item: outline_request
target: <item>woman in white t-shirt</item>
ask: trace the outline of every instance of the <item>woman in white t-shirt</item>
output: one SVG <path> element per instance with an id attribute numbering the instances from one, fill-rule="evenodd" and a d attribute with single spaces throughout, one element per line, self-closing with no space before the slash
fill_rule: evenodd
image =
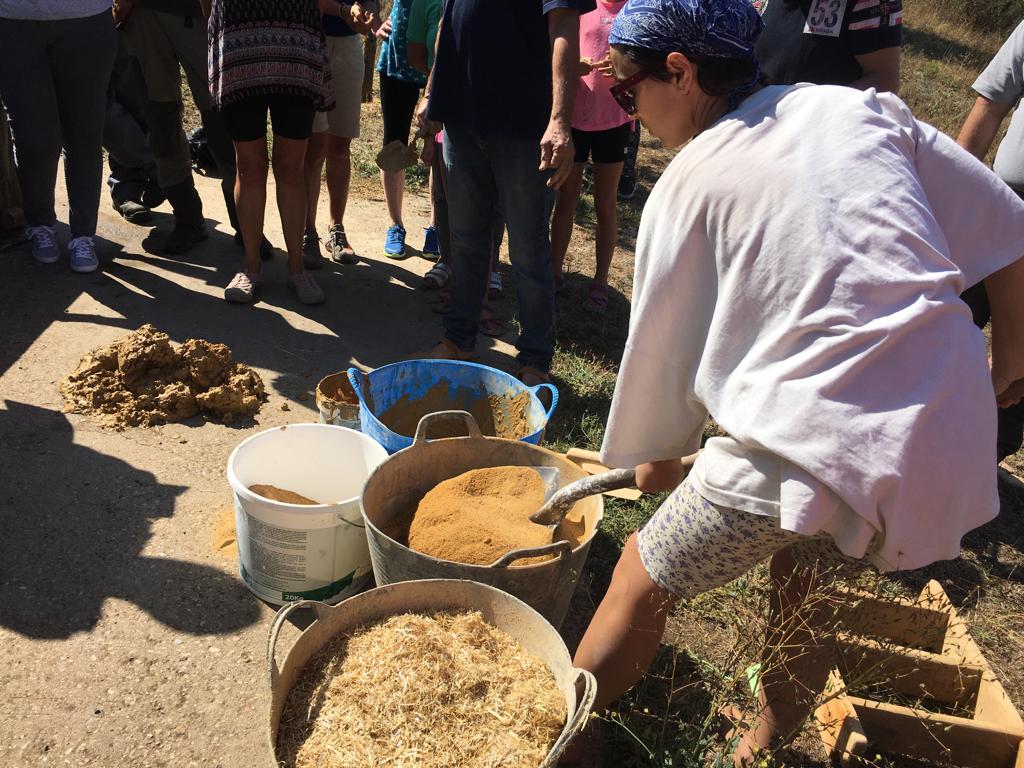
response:
<path id="1" fill-rule="evenodd" d="M 576 663 L 597 675 L 600 706 L 612 702 L 641 676 L 654 657 L 672 604 L 733 580 L 765 557 L 773 556 L 772 630 L 776 632 L 814 583 L 815 566 L 872 564 L 884 570 L 910 569 L 958 556 L 961 536 L 997 515 L 994 386 L 1002 405 L 1016 401 L 1024 378 L 1024 302 L 1012 300 L 1024 292 L 1024 204 L 985 167 L 933 128 L 917 121 L 896 96 L 833 86 L 760 87 L 753 47 L 762 23 L 748 0 L 630 0 L 616 19 L 611 40 L 619 103 L 668 146 L 684 146 L 652 191 L 639 230 L 630 333 L 620 370 L 602 452 L 609 466 L 635 467 L 642 490 L 675 490 L 646 526 L 627 541 L 609 590 L 576 654 Z M 736 754 L 737 765 L 803 720 L 832 662 L 827 615 L 817 609 L 790 626 L 781 663 L 767 664 L 761 678 L 761 704 Z M 984 340 L 958 294 L 983 278 L 993 302 L 993 366 L 988 368 Z M 688 476 L 680 458 L 697 451 L 709 415 L 728 435 L 709 439 Z"/>

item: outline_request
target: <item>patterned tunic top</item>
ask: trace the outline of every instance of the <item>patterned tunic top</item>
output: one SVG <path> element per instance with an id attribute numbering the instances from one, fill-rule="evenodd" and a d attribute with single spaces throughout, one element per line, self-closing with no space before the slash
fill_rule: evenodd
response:
<path id="1" fill-rule="evenodd" d="M 253 96 L 279 94 L 305 95 L 309 97 L 318 111 L 328 111 L 334 107 L 334 98 L 321 23 L 321 16 L 316 0 L 213 0 L 209 28 L 209 82 L 211 95 L 217 107 Z"/>

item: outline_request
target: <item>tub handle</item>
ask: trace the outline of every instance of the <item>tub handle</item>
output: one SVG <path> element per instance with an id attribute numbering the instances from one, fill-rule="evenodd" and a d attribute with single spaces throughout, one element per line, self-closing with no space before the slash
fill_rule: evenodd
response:
<path id="1" fill-rule="evenodd" d="M 582 685 L 582 692 L 579 696 L 576 709 L 569 719 L 566 727 L 552 748 L 550 753 L 556 760 L 572 740 L 583 728 L 589 716 L 596 698 L 597 684 L 595 677 L 587 670 L 577 668 L 573 669 L 577 673 L 576 686 L 578 692 Z M 545 766 L 550 765 L 546 761 Z"/>
<path id="2" fill-rule="evenodd" d="M 301 600 L 293 602 L 289 602 L 278 611 L 274 618 L 270 628 L 267 649 L 268 679 L 271 691 L 277 683 L 280 671 L 276 661 L 276 646 L 280 632 L 287 618 L 295 611 L 301 608 L 312 608 L 318 621 L 323 619 L 329 606 L 322 602 L 307 600 Z"/>
<path id="3" fill-rule="evenodd" d="M 352 367 L 347 370 L 347 376 L 356 394 L 361 406 L 366 407 L 365 397 L 362 388 L 366 375 L 360 368 Z"/>
<path id="4" fill-rule="evenodd" d="M 421 446 L 427 442 L 427 435 L 434 424 L 442 420 L 458 419 L 463 421 L 466 427 L 470 439 L 484 439 L 482 434 L 474 418 L 470 413 L 460 410 L 450 410 L 432 413 L 424 415 L 418 423 L 413 442 L 413 446 Z"/>
<path id="5" fill-rule="evenodd" d="M 529 389 L 538 399 L 543 406 L 543 401 L 540 399 L 539 394 L 541 390 L 547 390 L 551 396 L 551 403 L 545 414 L 545 422 L 549 421 L 556 409 L 559 399 L 559 391 L 553 384 L 547 383 L 543 383 Z"/>
<path id="6" fill-rule="evenodd" d="M 488 567 L 501 568 L 508 567 L 518 560 L 552 554 L 558 554 L 564 563 L 572 552 L 572 546 L 569 541 L 564 540 L 538 547 L 517 549 L 506 553 Z"/>

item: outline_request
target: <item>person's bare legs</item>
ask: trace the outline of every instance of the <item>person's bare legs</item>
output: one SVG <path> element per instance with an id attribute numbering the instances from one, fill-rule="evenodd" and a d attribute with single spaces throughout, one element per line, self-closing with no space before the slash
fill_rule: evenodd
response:
<path id="1" fill-rule="evenodd" d="M 598 608 L 575 654 L 574 665 L 592 672 L 598 680 L 598 690 L 594 709 L 600 711 L 624 693 L 643 676 L 653 661 L 660 645 L 668 615 L 678 598 L 657 585 L 649 576 L 641 561 L 635 533 L 627 540 L 615 569 L 610 587 Z"/>
<path id="2" fill-rule="evenodd" d="M 262 240 L 266 200 L 266 190 L 269 167 L 266 138 L 261 138 L 253 141 L 234 142 L 237 170 L 235 189 L 235 201 L 240 230 L 242 234 L 245 256 L 245 271 L 255 274 L 260 273 L 262 265 L 260 254 L 260 247 Z"/>
<path id="3" fill-rule="evenodd" d="M 594 187 L 594 203 L 596 215 L 596 269 L 593 284 L 602 288 L 607 288 L 608 276 L 618 235 L 617 208 L 617 199 L 618 185 L 624 163 L 595 163 L 593 167 Z"/>
<path id="4" fill-rule="evenodd" d="M 405 171 L 385 171 L 381 170 L 380 176 L 389 216 L 392 224 L 405 228 L 402 215 L 404 191 Z"/>
<path id="5" fill-rule="evenodd" d="M 815 572 L 798 566 L 791 547 L 775 552 L 770 564 L 771 584 L 769 624 L 766 647 L 770 655 L 762 661 L 758 712 L 746 714 L 747 725 L 733 758 L 736 768 L 750 768 L 760 760 L 758 751 L 770 748 L 774 738 L 794 734 L 803 724 L 821 695 L 834 662 L 834 637 L 833 620 L 836 605 Z"/>
<path id="6" fill-rule="evenodd" d="M 331 226 L 338 225 L 344 227 L 344 219 L 349 193 L 351 177 L 351 139 L 327 134 L 326 159 L 326 176 L 329 198 L 329 213 Z"/>
<path id="7" fill-rule="evenodd" d="M 576 206 L 581 193 L 584 170 L 584 163 L 576 163 L 569 177 L 556 194 L 556 199 L 552 217 L 551 230 L 552 258 L 552 271 L 557 285 L 562 282 L 563 277 L 564 261 L 571 238 L 575 216 Z"/>
<path id="8" fill-rule="evenodd" d="M 277 196 L 277 201 L 288 257 L 288 268 L 291 275 L 304 271 L 302 257 L 302 243 L 303 229 L 306 221 L 307 187 L 305 172 L 305 154 L 308 140 L 288 139 L 275 134 L 273 144 L 273 165 Z"/>
<path id="9" fill-rule="evenodd" d="M 316 217 L 321 188 L 321 182 L 328 144 L 328 133 L 315 133 L 311 134 L 307 145 L 304 164 L 304 172 L 307 189 L 305 227 L 307 231 L 316 231 Z"/>

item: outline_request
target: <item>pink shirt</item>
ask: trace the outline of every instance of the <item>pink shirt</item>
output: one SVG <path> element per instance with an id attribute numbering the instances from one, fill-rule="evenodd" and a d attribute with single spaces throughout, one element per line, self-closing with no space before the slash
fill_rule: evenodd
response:
<path id="1" fill-rule="evenodd" d="M 629 117 L 618 105 L 609 92 L 614 80 L 594 71 L 581 78 L 575 104 L 572 126 L 578 130 L 597 131 L 612 129 L 630 121 Z M 625 0 L 614 2 L 598 0 L 596 10 L 582 15 L 580 19 L 580 56 L 596 63 L 609 54 L 609 35 L 616 16 L 625 4 Z"/>

